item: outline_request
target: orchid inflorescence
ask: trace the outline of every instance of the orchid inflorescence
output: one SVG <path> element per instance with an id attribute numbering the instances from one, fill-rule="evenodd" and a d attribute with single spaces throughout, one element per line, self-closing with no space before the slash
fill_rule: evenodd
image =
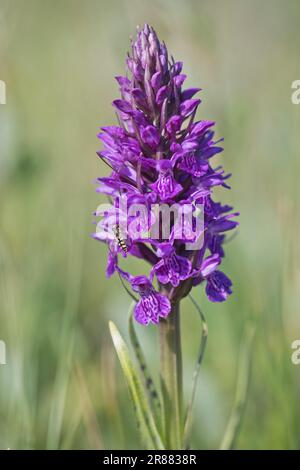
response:
<path id="1" fill-rule="evenodd" d="M 105 146 L 98 154 L 112 169 L 110 176 L 99 178 L 97 191 L 108 196 L 112 204 L 112 209 L 105 212 L 101 226 L 110 226 L 110 231 L 116 234 L 116 227 L 112 220 L 113 211 L 120 208 L 120 198 L 126 196 L 127 210 L 137 203 L 147 209 L 149 216 L 139 220 L 139 225 L 150 234 L 147 238 L 136 235 L 127 226 L 122 235 L 117 223 L 117 236 L 107 237 L 98 229 L 93 236 L 109 244 L 107 271 L 107 277 L 117 272 L 140 297 L 133 310 L 135 318 L 140 324 L 159 323 L 160 317 L 166 318 L 171 310 L 171 305 L 189 294 L 194 286 L 205 283 L 207 296 L 211 302 L 223 302 L 231 292 L 232 282 L 219 268 L 224 256 L 223 246 L 226 232 L 236 227 L 238 223 L 231 218 L 238 213 L 232 213 L 232 207 L 212 200 L 212 189 L 217 186 L 228 188 L 227 181 L 228 177 L 220 166 L 214 168 L 210 159 L 224 149 L 214 140 L 213 121 L 196 120 L 196 113 L 201 100 L 195 97 L 200 88 L 183 88 L 186 77 L 182 72 L 182 64 L 169 57 L 165 44 L 160 42 L 153 28 L 146 24 L 138 33 L 127 60 L 128 75 L 115 77 L 120 87 L 121 98 L 113 101 L 119 125 L 103 127 L 99 137 Z M 171 224 L 169 237 L 151 237 L 151 229 L 157 221 L 150 210 L 153 204 L 164 206 L 182 206 L 188 204 L 192 214 L 189 225 L 178 235 L 174 220 Z M 147 261 L 151 267 L 149 275 L 134 276 L 120 267 L 118 261 L 119 256 L 133 256 Z M 203 209 L 203 228 L 195 234 L 196 209 L 200 204 Z M 187 242 L 195 241 L 201 237 L 202 242 L 195 250 L 188 247 Z M 131 215 L 128 220 L 137 222 L 138 214 Z M 158 288 L 153 285 L 156 277 Z"/>

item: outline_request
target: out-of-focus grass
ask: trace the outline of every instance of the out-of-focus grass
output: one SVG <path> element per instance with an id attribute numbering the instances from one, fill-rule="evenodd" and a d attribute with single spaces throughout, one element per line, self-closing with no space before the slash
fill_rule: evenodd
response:
<path id="1" fill-rule="evenodd" d="M 176 58 L 184 60 L 189 84 L 204 88 L 200 117 L 217 120 L 218 136 L 225 136 L 225 151 L 221 158 L 226 169 L 233 172 L 232 191 L 218 195 L 241 211 L 239 234 L 227 247 L 226 270 L 234 280 L 234 296 L 224 305 L 210 305 L 201 289 L 194 294 L 206 313 L 209 325 L 208 349 L 202 368 L 196 404 L 193 446 L 201 448 L 213 448 L 219 445 L 233 401 L 238 350 L 244 327 L 249 320 L 257 326 L 251 388 L 244 424 L 238 443 L 239 448 L 300 448 L 300 409 L 299 404 L 300 368 L 290 363 L 290 342 L 300 338 L 299 287 L 299 152 L 300 107 L 290 104 L 291 82 L 299 77 L 299 2 L 292 0 L 285 4 L 278 0 L 243 2 L 237 0 L 219 1 L 94 1 L 64 0 L 60 2 L 14 1 L 2 0 L 0 8 L 0 78 L 7 84 L 7 104 L 0 107 L 0 335 L 7 345 L 7 366 L 0 366 L 0 448 L 136 448 L 139 444 L 127 391 L 109 339 L 107 321 L 112 318 L 125 333 L 129 301 L 117 278 L 107 281 L 104 276 L 105 248 L 90 239 L 92 213 L 99 202 L 92 185 L 93 178 L 108 171 L 95 157 L 97 126 L 115 122 L 109 104 L 118 92 L 112 77 L 123 72 L 125 54 L 136 25 L 146 21 L 154 25 Z M 184 301 L 182 309 L 186 394 L 189 387 L 200 334 L 197 315 L 189 301 Z M 137 328 L 155 374 L 157 367 L 156 329 Z"/>

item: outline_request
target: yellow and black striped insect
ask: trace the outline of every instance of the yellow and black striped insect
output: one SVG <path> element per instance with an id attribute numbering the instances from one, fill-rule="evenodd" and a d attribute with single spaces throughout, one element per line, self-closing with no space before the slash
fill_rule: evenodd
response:
<path id="1" fill-rule="evenodd" d="M 118 225 L 116 225 L 113 230 L 117 242 L 119 247 L 120 247 L 125 254 L 127 254 L 128 250 L 128 247 L 126 242 L 121 235 L 120 230 L 120 226 Z"/>

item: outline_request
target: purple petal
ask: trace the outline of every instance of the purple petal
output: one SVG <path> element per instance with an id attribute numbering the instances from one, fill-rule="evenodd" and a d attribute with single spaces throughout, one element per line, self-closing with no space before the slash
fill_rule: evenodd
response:
<path id="1" fill-rule="evenodd" d="M 236 221 L 228 220 L 225 218 L 214 221 L 214 222 L 211 223 L 211 225 L 209 229 L 212 234 L 228 231 L 233 229 L 240 224 Z"/>
<path id="2" fill-rule="evenodd" d="M 115 139 L 120 139 L 125 137 L 125 133 L 124 129 L 118 126 L 104 126 L 106 127 L 101 127 L 101 131 L 102 130 L 106 133 L 112 137 L 117 138 Z M 100 137 L 100 134 L 99 135 Z"/>
<path id="3" fill-rule="evenodd" d="M 165 257 L 169 255 L 174 252 L 174 249 L 171 243 L 167 242 L 163 243 L 158 243 L 157 248 L 156 246 L 157 252 L 157 256 L 161 257 Z"/>
<path id="4" fill-rule="evenodd" d="M 155 183 L 149 185 L 157 194 L 162 202 L 173 198 L 182 190 L 182 187 L 175 179 L 172 172 L 170 171 L 161 174 L 158 179 Z"/>
<path id="5" fill-rule="evenodd" d="M 199 88 L 192 88 L 184 90 L 181 94 L 182 101 L 185 101 L 190 99 L 197 93 L 202 90 Z"/>
<path id="6" fill-rule="evenodd" d="M 127 101 L 119 99 L 113 101 L 113 106 L 118 110 L 123 112 L 127 114 L 131 114 L 133 110 L 131 106 Z"/>
<path id="7" fill-rule="evenodd" d="M 163 284 L 168 284 L 169 282 L 169 276 L 168 272 L 165 267 L 165 264 L 164 259 L 162 259 L 152 268 L 151 272 L 151 276 L 153 279 L 154 274 L 155 274 L 158 280 Z"/>
<path id="8" fill-rule="evenodd" d="M 179 164 L 179 168 L 180 168 L 188 173 L 189 173 L 196 177 L 201 177 L 201 176 L 205 175 L 208 169 L 208 165 L 206 161 L 203 161 L 196 159 L 195 155 L 190 153 L 186 153 L 182 158 L 182 160 Z"/>
<path id="9" fill-rule="evenodd" d="M 188 99 L 181 104 L 179 110 L 180 110 L 180 114 L 185 117 L 189 116 L 197 107 L 200 104 L 201 100 L 199 99 Z"/>
<path id="10" fill-rule="evenodd" d="M 153 287 L 149 279 L 145 276 L 141 275 L 142 276 L 137 276 L 133 278 L 132 277 L 131 283 L 132 289 L 136 292 L 143 294 L 150 292 Z"/>
<path id="11" fill-rule="evenodd" d="M 146 103 L 146 97 L 142 90 L 138 88 L 134 88 L 131 92 L 132 95 L 134 99 L 138 104 L 142 104 Z"/>
<path id="12" fill-rule="evenodd" d="M 161 105 L 165 98 L 167 97 L 168 93 L 168 86 L 162 86 L 158 91 L 156 95 L 156 103 L 159 105 Z"/>
<path id="13" fill-rule="evenodd" d="M 193 125 L 192 130 L 190 134 L 198 136 L 204 133 L 206 130 L 216 124 L 212 121 L 199 121 Z"/>
<path id="14" fill-rule="evenodd" d="M 175 63 L 173 67 L 174 74 L 176 75 L 180 74 L 181 70 L 182 72 L 183 62 L 179 61 Z"/>
<path id="15" fill-rule="evenodd" d="M 155 91 L 161 86 L 162 80 L 162 76 L 161 72 L 157 72 L 152 76 L 151 81 L 151 85 Z"/>
<path id="16" fill-rule="evenodd" d="M 145 143 L 154 150 L 156 149 L 159 144 L 160 140 L 160 136 L 158 131 L 156 127 L 152 126 L 146 126 L 148 127 L 142 129 L 141 133 L 141 137 L 144 143 Z"/>
<path id="17" fill-rule="evenodd" d="M 163 284 L 171 283 L 175 287 L 179 286 L 180 281 L 188 278 L 190 274 L 192 265 L 190 261 L 186 258 L 177 255 L 174 253 L 164 258 L 152 268 L 155 272 L 157 279 Z"/>
<path id="18" fill-rule="evenodd" d="M 159 317 L 165 318 L 170 313 L 171 309 L 171 305 L 169 299 L 161 294 L 154 291 L 147 295 L 143 296 L 140 300 L 136 305 L 134 311 L 134 316 L 137 321 L 143 325 L 147 325 L 151 322 L 155 324 L 159 324 Z"/>
<path id="19" fill-rule="evenodd" d="M 187 150 L 196 150 L 199 146 L 198 142 L 191 140 L 187 140 L 182 143 L 182 149 L 186 151 Z"/>
<path id="20" fill-rule="evenodd" d="M 159 315 L 160 317 L 165 318 L 167 317 L 171 310 L 171 305 L 169 299 L 165 296 L 161 294 L 156 294 L 157 299 L 158 297 L 160 310 Z"/>
<path id="21" fill-rule="evenodd" d="M 178 131 L 179 131 L 182 123 L 182 117 L 178 115 L 174 115 L 168 120 L 166 124 L 166 128 L 169 134 L 173 135 L 174 134 Z"/>
<path id="22" fill-rule="evenodd" d="M 226 300 L 228 296 L 232 293 L 231 287 L 232 285 L 231 281 L 222 271 L 216 271 L 211 274 L 207 280 L 206 293 L 210 301 L 215 302 L 221 302 Z"/>
<path id="23" fill-rule="evenodd" d="M 203 278 L 207 277 L 213 272 L 214 272 L 217 267 L 221 262 L 221 259 L 218 254 L 216 254 L 206 258 L 202 263 L 201 266 L 200 271 Z"/>
<path id="24" fill-rule="evenodd" d="M 106 270 L 106 275 L 107 277 L 111 277 L 114 273 L 116 271 L 117 261 L 117 257 L 116 255 L 109 252 L 108 256 L 108 260 Z"/>
<path id="25" fill-rule="evenodd" d="M 125 100 L 129 100 L 130 98 L 131 81 L 126 77 L 120 76 L 116 76 L 118 77 L 115 77 L 119 84 L 120 88 L 119 88 L 123 99 Z"/>
<path id="26" fill-rule="evenodd" d="M 183 74 L 180 74 L 174 77 L 174 82 L 177 87 L 181 87 L 183 83 L 187 77 L 187 76 Z"/>
<path id="27" fill-rule="evenodd" d="M 208 159 L 215 155 L 215 154 L 219 153 L 223 151 L 223 147 L 210 146 L 208 147 L 202 151 L 201 152 L 201 156 L 202 154 L 203 158 Z"/>

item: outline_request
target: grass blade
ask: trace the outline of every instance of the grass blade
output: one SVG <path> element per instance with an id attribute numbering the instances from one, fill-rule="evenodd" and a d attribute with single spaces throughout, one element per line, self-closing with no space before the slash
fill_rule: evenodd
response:
<path id="1" fill-rule="evenodd" d="M 197 310 L 200 316 L 202 324 L 202 332 L 198 356 L 195 368 L 194 370 L 192 382 L 193 382 L 191 396 L 188 404 L 186 416 L 184 426 L 184 436 L 183 438 L 184 448 L 188 448 L 191 430 L 192 429 L 193 407 L 196 391 L 200 367 L 202 363 L 206 347 L 207 340 L 208 336 L 208 328 L 207 323 L 205 317 L 197 303 L 190 294 L 190 299 Z"/>
<path id="2" fill-rule="evenodd" d="M 110 333 L 126 379 L 129 387 L 130 394 L 132 398 L 141 432 L 143 438 L 148 449 L 163 450 L 164 446 L 162 442 L 161 437 L 156 426 L 154 418 L 148 402 L 147 397 L 142 382 L 136 369 L 130 357 L 129 351 L 124 341 L 117 328 L 113 322 L 109 322 Z"/>
<path id="3" fill-rule="evenodd" d="M 132 346 L 144 381 L 145 388 L 147 392 L 149 401 L 152 409 L 157 426 L 161 429 L 161 413 L 162 411 L 159 394 L 158 393 L 154 382 L 149 371 L 144 354 L 137 336 L 134 326 L 134 322 L 132 312 L 135 302 L 133 302 L 130 308 L 129 323 L 129 334 Z"/>

